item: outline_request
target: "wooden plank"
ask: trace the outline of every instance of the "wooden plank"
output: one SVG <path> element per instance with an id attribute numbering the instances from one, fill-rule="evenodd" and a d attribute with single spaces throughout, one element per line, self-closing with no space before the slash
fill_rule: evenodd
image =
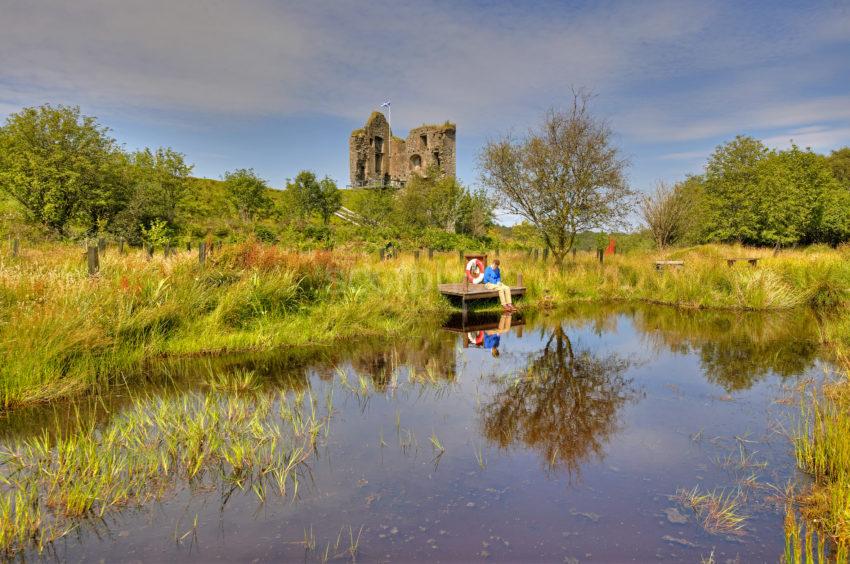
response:
<path id="1" fill-rule="evenodd" d="M 447 295 L 461 297 L 467 300 L 472 300 L 492 298 L 498 298 L 498 291 L 489 289 L 482 284 L 467 284 L 458 283 L 456 284 L 441 284 L 437 287 L 443 295 Z M 521 296 L 525 294 L 527 288 L 515 286 L 511 288 L 511 296 Z"/>

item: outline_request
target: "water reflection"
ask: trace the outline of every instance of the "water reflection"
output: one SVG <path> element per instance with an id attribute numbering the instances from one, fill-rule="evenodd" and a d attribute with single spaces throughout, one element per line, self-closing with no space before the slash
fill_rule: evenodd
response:
<path id="1" fill-rule="evenodd" d="M 771 372 L 784 378 L 804 372 L 814 364 L 819 348 L 817 320 L 812 312 L 806 310 L 768 314 L 751 312 L 714 312 L 710 311 L 692 312 L 669 308 L 642 308 L 634 311 L 634 325 L 643 334 L 645 339 L 661 350 L 672 350 L 683 354 L 698 353 L 706 379 L 721 386 L 729 392 L 747 389 Z"/>
<path id="2" fill-rule="evenodd" d="M 601 457 L 605 443 L 618 430 L 617 413 L 624 404 L 636 395 L 631 380 L 623 377 L 629 363 L 613 354 L 599 355 L 588 348 L 576 349 L 560 323 L 551 330 L 543 350 L 530 356 L 526 370 L 517 378 L 493 378 L 496 390 L 491 400 L 480 408 L 483 435 L 503 449 L 519 443 L 538 452 L 549 469 L 566 471 L 570 475 L 576 474 L 582 463 L 592 456 Z"/>

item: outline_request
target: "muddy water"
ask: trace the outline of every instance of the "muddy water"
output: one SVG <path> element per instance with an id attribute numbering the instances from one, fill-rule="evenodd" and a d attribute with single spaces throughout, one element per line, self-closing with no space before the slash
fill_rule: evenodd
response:
<path id="1" fill-rule="evenodd" d="M 473 317 L 424 330 L 420 337 L 328 350 L 323 360 L 295 369 L 288 364 L 239 360 L 260 372 L 268 388 L 312 389 L 315 396 L 324 399 L 333 388 L 334 412 L 328 435 L 311 459 L 297 498 L 269 496 L 263 504 L 250 489 L 227 496 L 221 488 L 180 486 L 156 503 L 109 512 L 103 519 L 87 519 L 53 547 L 50 557 L 70 561 L 251 561 L 347 559 L 353 544 L 361 561 L 490 561 L 607 562 L 697 561 L 713 552 L 716 561 L 776 562 L 783 551 L 783 507 L 776 493 L 795 475 L 789 441 L 782 431 L 794 413 L 793 388 L 805 380 L 821 378 L 830 367 L 818 358 L 815 320 L 805 312 L 783 315 L 683 312 L 662 308 L 581 308 L 533 318 Z M 691 510 L 671 498 L 679 489 L 739 492 L 740 512 L 748 516 L 742 534 L 708 533 Z M 3 422 L 3 441 L 37 432 L 61 420 L 68 406 L 14 414 Z M 104 421 L 121 408 L 121 395 L 82 407 Z M 178 395 L 195 386 L 193 376 L 153 392 Z"/>

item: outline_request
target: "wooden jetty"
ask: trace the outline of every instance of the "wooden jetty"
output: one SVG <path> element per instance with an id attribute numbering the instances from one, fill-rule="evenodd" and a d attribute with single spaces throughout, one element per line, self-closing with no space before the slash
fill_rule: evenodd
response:
<path id="1" fill-rule="evenodd" d="M 499 295 L 498 291 L 489 289 L 483 284 L 461 283 L 438 284 L 440 293 L 453 299 L 460 301 L 463 313 L 466 314 L 468 310 L 468 303 L 473 301 L 489 299 L 498 299 Z M 525 295 L 526 289 L 519 280 L 520 285 L 510 287 L 511 294 L 512 298 L 518 298 Z"/>

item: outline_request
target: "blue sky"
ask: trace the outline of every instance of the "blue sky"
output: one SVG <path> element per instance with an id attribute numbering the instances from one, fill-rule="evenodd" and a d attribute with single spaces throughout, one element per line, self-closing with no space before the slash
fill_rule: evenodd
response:
<path id="1" fill-rule="evenodd" d="M 401 135 L 422 122 L 452 120 L 458 125 L 458 175 L 467 185 L 476 183 L 475 158 L 484 141 L 507 131 L 520 133 L 537 122 L 546 108 L 566 105 L 572 86 L 594 91 L 593 111 L 608 120 L 631 163 L 629 174 L 633 187 L 646 191 L 658 180 L 674 181 L 699 170 L 713 147 L 739 133 L 753 135 L 778 148 L 794 142 L 824 152 L 850 143 L 850 1 L 815 2 L 417 2 L 374 0 L 367 2 L 310 2 L 193 0 L 64 1 L 0 0 L 0 116 L 44 102 L 74 104 L 100 119 L 127 148 L 170 146 L 186 154 L 197 175 L 217 178 L 231 168 L 251 167 L 277 187 L 305 167 L 348 183 L 347 138 L 384 99 L 393 101 L 393 129 Z"/>

